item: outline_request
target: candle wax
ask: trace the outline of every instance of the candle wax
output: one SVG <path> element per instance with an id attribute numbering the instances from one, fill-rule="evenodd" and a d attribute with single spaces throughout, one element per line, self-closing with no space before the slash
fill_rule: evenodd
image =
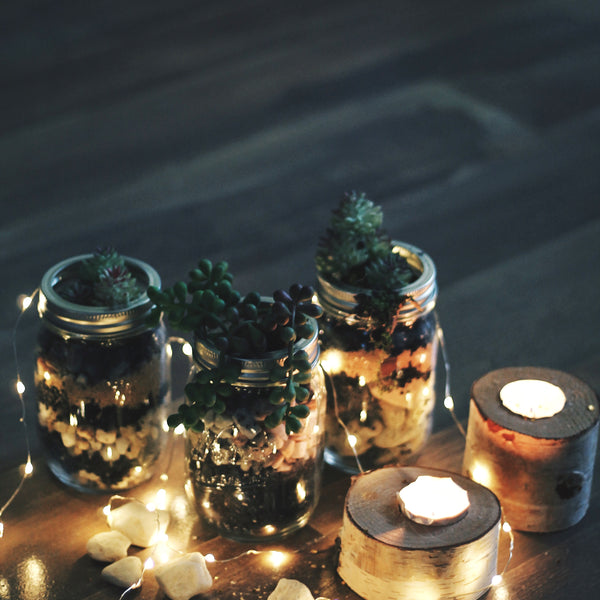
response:
<path id="1" fill-rule="evenodd" d="M 526 418 L 537 419 L 552 417 L 563 409 L 566 403 L 566 397 L 561 388 L 546 381 L 531 379 L 523 379 L 510 382 L 501 388 L 499 393 L 501 401 L 505 408 L 516 414 Z"/>

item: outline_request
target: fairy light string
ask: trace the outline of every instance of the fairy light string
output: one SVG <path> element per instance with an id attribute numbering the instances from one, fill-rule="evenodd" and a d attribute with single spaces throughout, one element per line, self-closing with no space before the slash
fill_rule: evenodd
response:
<path id="1" fill-rule="evenodd" d="M 23 434 L 26 447 L 26 461 L 21 470 L 21 476 L 17 485 L 8 499 L 0 509 L 0 538 L 3 537 L 5 529 L 2 517 L 20 492 L 26 479 L 32 474 L 33 469 L 24 395 L 25 387 L 20 374 L 16 338 L 19 325 L 24 314 L 32 305 L 40 289 L 36 289 L 31 295 L 22 295 L 19 299 L 20 311 L 12 331 L 11 342 L 16 372 L 16 382 L 15 387 L 21 410 L 20 421 L 23 427 Z M 157 493 L 157 502 L 155 506 L 144 504 L 147 508 L 155 513 L 157 533 L 156 543 L 152 547 L 150 554 L 142 564 L 142 572 L 140 578 L 121 593 L 118 600 L 125 600 L 129 593 L 138 589 L 142 584 L 147 572 L 153 569 L 160 545 L 164 544 L 172 552 L 182 555 L 186 552 L 174 548 L 169 545 L 167 532 L 161 534 L 160 511 L 155 508 L 167 508 L 163 505 L 167 493 L 161 488 Z M 444 406 L 449 412 L 462 436 L 466 437 L 465 430 L 455 414 L 450 382 L 450 366 L 443 331 L 436 314 L 436 330 L 444 368 Z M 280 567 L 285 561 L 287 555 L 305 553 L 307 549 L 287 551 L 250 549 L 227 558 L 217 559 L 210 553 L 204 556 L 207 562 L 213 564 L 224 564 L 236 561 L 248 556 L 259 555 L 267 556 L 271 565 L 275 568 Z M 508 555 L 503 568 L 492 579 L 489 586 L 481 590 L 481 594 L 501 584 L 513 556 L 515 540 L 513 531 L 508 522 L 504 520 L 501 526 L 501 531 L 508 535 L 509 541 Z M 346 435 L 349 445 L 352 450 L 359 472 L 364 472 L 351 434 L 339 414 L 337 397 L 334 390 L 332 399 L 336 418 Z M 192 349 L 189 343 L 184 338 L 172 337 L 168 339 L 168 353 L 172 355 L 172 344 L 180 344 L 182 354 L 191 361 Z M 160 481 L 164 482 L 168 481 L 168 472 L 171 466 L 174 446 L 173 439 L 178 432 L 174 432 L 168 454 L 168 461 L 160 477 Z M 142 502 L 138 499 L 112 495 L 108 505 L 104 507 L 104 514 L 108 517 L 116 500 Z M 310 545 L 316 545 L 327 536 L 321 536 Z M 330 600 L 319 595 L 318 600 Z M 327 376 L 327 371 L 322 367 Z"/>
<path id="2" fill-rule="evenodd" d="M 38 287 L 32 294 L 20 296 L 18 300 L 21 309 L 12 330 L 11 338 L 11 342 L 16 373 L 16 381 L 15 388 L 20 405 L 21 413 L 19 420 L 23 428 L 23 433 L 26 450 L 26 461 L 23 467 L 19 481 L 15 489 L 0 509 L 0 539 L 4 534 L 4 523 L 2 519 L 3 514 L 13 502 L 21 490 L 25 481 L 33 472 L 33 464 L 31 458 L 31 453 L 25 402 L 24 399 L 25 387 L 20 374 L 16 337 L 20 322 L 24 314 L 33 304 L 35 298 L 39 291 Z"/>

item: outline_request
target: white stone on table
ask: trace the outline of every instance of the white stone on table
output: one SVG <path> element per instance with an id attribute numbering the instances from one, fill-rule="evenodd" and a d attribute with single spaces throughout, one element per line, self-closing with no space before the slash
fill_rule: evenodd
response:
<path id="1" fill-rule="evenodd" d="M 104 562 L 112 562 L 118 560 L 127 556 L 127 551 L 131 543 L 130 539 L 126 536 L 118 531 L 100 532 L 92 537 L 87 541 L 86 549 L 89 556 L 96 560 Z"/>
<path id="2" fill-rule="evenodd" d="M 108 516 L 108 523 L 111 529 L 121 532 L 130 539 L 132 544 L 145 548 L 155 544 L 160 534 L 165 532 L 169 522 L 169 512 L 162 510 L 149 511 L 146 506 L 139 502 L 135 501 L 131 501 L 111 510 Z"/>
<path id="3" fill-rule="evenodd" d="M 268 596 L 267 600 L 314 600 L 314 598 L 308 587 L 300 581 L 291 579 L 281 578 L 272 593 Z"/>
<path id="4" fill-rule="evenodd" d="M 141 559 L 136 556 L 127 556 L 103 568 L 101 572 L 102 577 L 111 583 L 120 587 L 128 588 L 140 580 L 143 570 L 143 565 Z"/>
<path id="5" fill-rule="evenodd" d="M 166 564 L 158 566 L 154 570 L 155 577 L 162 591 L 172 600 L 188 600 L 194 596 L 208 591 L 212 586 L 212 577 L 209 572 L 203 555 L 197 551 L 185 555 Z"/>
<path id="6" fill-rule="evenodd" d="M 96 440 L 101 443 L 110 445 L 115 443 L 116 439 L 116 431 L 106 431 L 99 428 L 96 432 Z"/>

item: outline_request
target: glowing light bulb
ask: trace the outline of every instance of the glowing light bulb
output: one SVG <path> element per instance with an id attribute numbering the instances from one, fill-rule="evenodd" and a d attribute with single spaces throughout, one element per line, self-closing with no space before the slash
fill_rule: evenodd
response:
<path id="1" fill-rule="evenodd" d="M 4 525 L 2 521 L 0 521 L 0 538 L 2 538 L 4 533 Z"/>
<path id="2" fill-rule="evenodd" d="M 508 522 L 504 522 L 502 526 L 503 531 L 507 533 L 509 533 L 513 530 Z"/>
<path id="3" fill-rule="evenodd" d="M 157 491 L 156 498 L 156 505 L 158 509 L 165 510 L 166 508 L 166 490 L 161 488 Z"/>
<path id="4" fill-rule="evenodd" d="M 496 586 L 500 584 L 502 581 L 503 580 L 502 575 L 497 574 L 492 577 L 491 584 L 492 586 Z"/>
<path id="5" fill-rule="evenodd" d="M 347 439 L 349 444 L 352 448 L 356 447 L 358 440 L 356 436 L 351 434 L 347 436 Z"/>
<path id="6" fill-rule="evenodd" d="M 286 555 L 282 552 L 278 551 L 270 551 L 267 558 L 269 562 L 274 568 L 278 568 L 284 563 L 286 559 Z"/>
<path id="7" fill-rule="evenodd" d="M 191 357 L 193 353 L 193 351 L 192 346 L 188 343 L 187 342 L 183 344 L 182 349 L 182 353 L 186 356 Z"/>
<path id="8" fill-rule="evenodd" d="M 21 380 L 18 380 L 16 384 L 16 389 L 18 394 L 22 395 L 25 391 L 25 386 Z"/>
<path id="9" fill-rule="evenodd" d="M 105 516 L 109 516 L 111 509 L 110 505 L 107 505 L 103 507 L 102 511 Z"/>
<path id="10" fill-rule="evenodd" d="M 359 376 L 358 384 L 360 387 L 364 387 L 366 384 L 366 380 L 364 376 L 362 375 Z"/>
<path id="11" fill-rule="evenodd" d="M 204 556 L 206 562 L 210 563 L 214 563 L 215 562 L 215 558 L 213 554 L 210 553 Z"/>
<path id="12" fill-rule="evenodd" d="M 329 373 L 334 374 L 340 371 L 343 361 L 343 356 L 340 351 L 332 350 L 327 350 L 324 354 L 321 360 L 321 364 L 324 370 Z"/>
<path id="13" fill-rule="evenodd" d="M 32 297 L 23 294 L 18 297 L 18 298 L 17 302 L 21 309 L 23 311 L 27 310 L 31 305 L 33 300 Z"/>
<path id="14" fill-rule="evenodd" d="M 153 559 L 151 558 L 153 557 L 149 557 L 144 563 L 144 568 L 148 570 L 150 570 L 154 568 L 155 564 Z"/>
<path id="15" fill-rule="evenodd" d="M 303 502 L 306 498 L 306 489 L 303 482 L 299 481 L 301 482 L 298 482 L 296 488 L 296 492 L 297 498 L 299 502 Z"/>
<path id="16" fill-rule="evenodd" d="M 483 465 L 477 462 L 473 469 L 472 475 L 472 479 L 478 483 L 487 487 L 489 487 L 491 479 L 489 470 Z"/>
<path id="17" fill-rule="evenodd" d="M 183 424 L 179 424 L 174 430 L 174 433 L 177 435 L 182 435 L 185 431 L 185 427 Z"/>
<path id="18" fill-rule="evenodd" d="M 24 471 L 25 475 L 27 476 L 32 474 L 33 470 L 33 466 L 30 460 L 27 460 L 29 461 L 25 464 Z"/>
<path id="19" fill-rule="evenodd" d="M 447 396 L 444 400 L 444 407 L 449 410 L 453 410 L 454 408 L 454 402 L 452 397 L 451 396 Z"/>

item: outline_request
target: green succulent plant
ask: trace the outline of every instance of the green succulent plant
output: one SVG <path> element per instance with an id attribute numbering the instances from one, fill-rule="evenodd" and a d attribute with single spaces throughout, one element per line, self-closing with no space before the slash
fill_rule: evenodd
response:
<path id="1" fill-rule="evenodd" d="M 272 383 L 284 381 L 284 385 L 275 385 L 269 397 L 273 410 L 265 419 L 265 426 L 272 429 L 284 421 L 287 433 L 299 431 L 302 425 L 301 420 L 310 414 L 306 403 L 310 398 L 309 384 L 311 377 L 311 367 L 306 352 L 295 350 L 295 344 L 299 339 L 312 337 L 316 326 L 313 320 L 322 316 L 322 307 L 312 303 L 313 287 L 294 284 L 287 290 L 279 289 L 274 292 L 271 299 L 265 299 L 256 291 L 243 296 L 232 286 L 233 278 L 225 261 L 214 263 L 204 258 L 189 274 L 189 280 L 176 282 L 172 287 L 161 289 L 150 287 L 147 294 L 155 305 L 151 318 L 153 323 L 158 322 L 163 314 L 174 328 L 193 332 L 196 337 L 212 345 L 219 353 L 218 365 L 213 369 L 200 371 L 185 387 L 187 402 L 179 407 L 178 412 L 168 418 L 169 427 L 175 427 L 182 424 L 187 428 L 203 431 L 203 418 L 210 409 L 220 414 L 226 409 L 226 401 L 234 392 L 234 385 L 240 376 L 241 368 L 239 362 L 231 361 L 230 357 L 251 358 L 260 356 L 267 352 L 286 350 L 284 364 L 276 364 L 269 373 Z"/>
<path id="2" fill-rule="evenodd" d="M 112 247 L 97 248 L 91 257 L 82 261 L 75 277 L 67 279 L 55 287 L 59 295 L 67 300 L 78 304 L 92 306 L 105 306 L 111 308 L 124 307 L 141 295 L 144 291 L 133 276 L 126 263 L 124 258 Z"/>
<path id="3" fill-rule="evenodd" d="M 351 192 L 344 195 L 337 208 L 332 211 L 330 224 L 319 242 L 315 260 L 318 272 L 322 277 L 335 283 L 360 288 L 365 291 L 358 294 L 357 314 L 369 316 L 374 320 L 384 324 L 384 331 L 375 332 L 377 345 L 384 346 L 389 343 L 397 309 L 405 299 L 399 290 L 417 279 L 418 273 L 411 267 L 406 258 L 394 251 L 394 244 L 383 228 L 383 211 L 362 193 Z"/>

